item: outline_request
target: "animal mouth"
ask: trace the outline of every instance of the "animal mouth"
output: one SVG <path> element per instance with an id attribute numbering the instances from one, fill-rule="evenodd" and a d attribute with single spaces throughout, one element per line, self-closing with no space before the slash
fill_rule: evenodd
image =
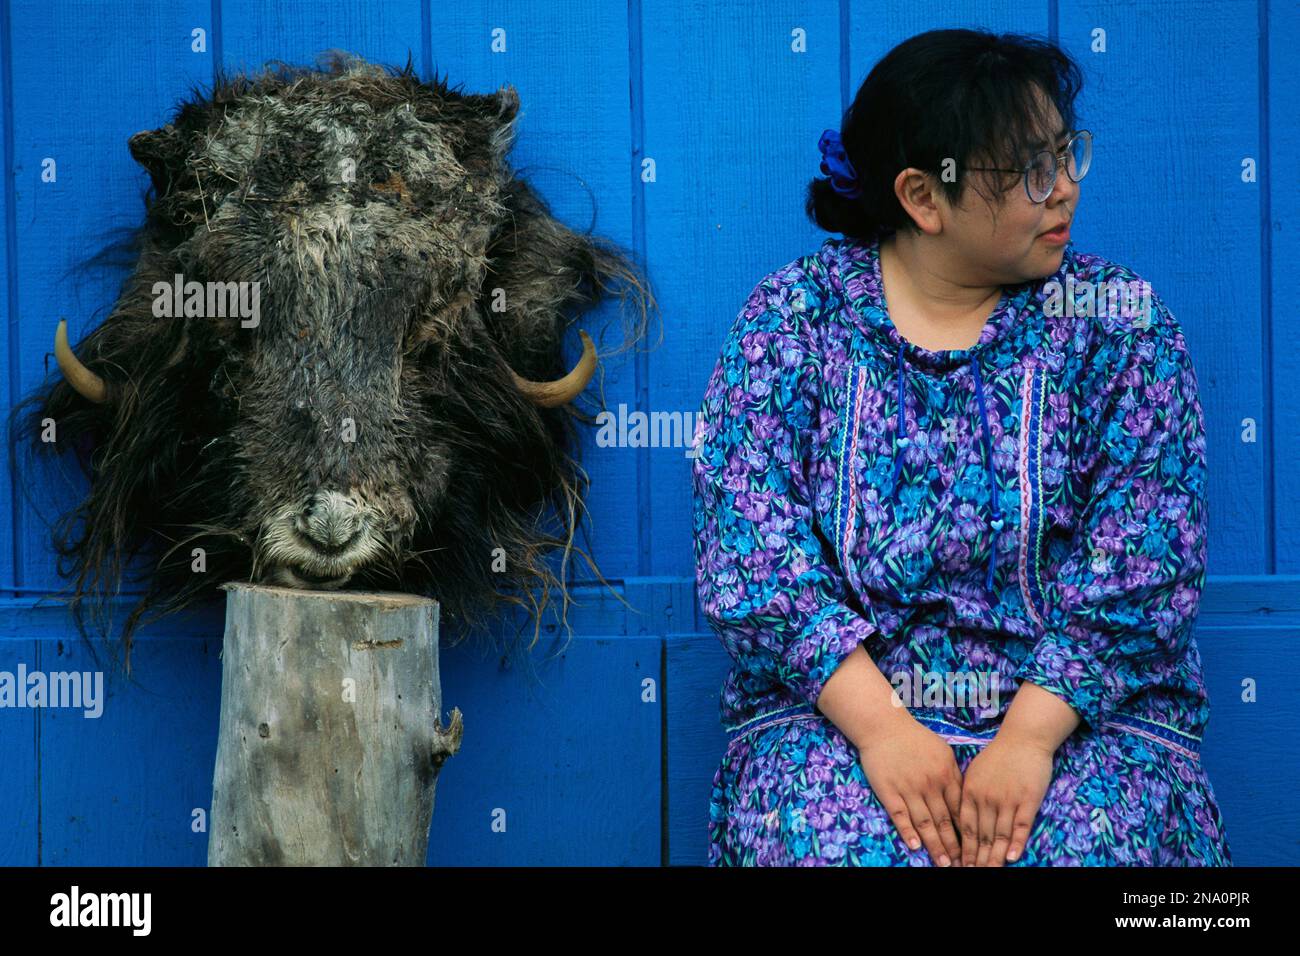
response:
<path id="1" fill-rule="evenodd" d="M 292 568 L 286 565 L 279 565 L 267 572 L 266 578 L 268 582 L 287 587 L 302 589 L 335 590 L 345 585 L 352 577 L 351 571 L 338 575 L 320 575 L 297 568 Z"/>
<path id="2" fill-rule="evenodd" d="M 295 589 L 336 590 L 347 584 L 358 570 L 370 564 L 380 553 L 382 544 L 371 531 L 371 521 L 352 498 L 337 491 L 319 491 L 299 506 L 280 511 L 268 520 L 257 564 L 266 569 L 258 578 L 269 584 Z"/>

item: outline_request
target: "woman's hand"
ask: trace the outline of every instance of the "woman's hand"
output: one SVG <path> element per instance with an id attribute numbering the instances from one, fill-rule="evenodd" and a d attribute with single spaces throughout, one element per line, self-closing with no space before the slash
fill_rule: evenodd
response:
<path id="1" fill-rule="evenodd" d="M 898 717 L 875 729 L 859 746 L 860 762 L 871 788 L 887 812 L 904 842 L 914 850 L 924 844 L 932 860 L 940 866 L 961 865 L 961 849 L 956 826 L 962 790 L 962 776 L 951 746 L 941 737 L 919 723 L 904 709 L 898 708 Z"/>
<path id="2" fill-rule="evenodd" d="M 1033 823 L 1052 778 L 1054 749 L 1031 736 L 1006 733 L 1005 727 L 968 765 L 963 779 L 959 816 L 961 832 L 963 866 L 1003 866 L 1009 859 L 1013 861 L 1022 854 Z"/>

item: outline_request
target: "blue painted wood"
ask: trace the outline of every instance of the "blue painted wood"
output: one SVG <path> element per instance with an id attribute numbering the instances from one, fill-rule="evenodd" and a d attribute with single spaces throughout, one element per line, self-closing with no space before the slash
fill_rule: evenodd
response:
<path id="1" fill-rule="evenodd" d="M 182 621 L 175 621 L 132 649 L 133 681 L 110 669 L 101 670 L 105 696 L 101 717 L 89 718 L 81 711 L 53 708 L 42 712 L 40 745 L 42 769 L 40 798 L 43 818 L 42 864 L 56 866 L 106 866 L 123 864 L 204 865 L 207 857 L 206 820 L 211 799 L 221 681 L 220 648 L 221 614 L 209 613 L 195 620 L 199 633 L 189 633 Z M 76 641 L 37 641 L 40 668 L 48 672 L 95 672 L 96 666 L 85 645 Z"/>
<path id="2" fill-rule="evenodd" d="M 663 673 L 659 637 L 603 636 L 583 623 L 580 634 L 551 629 L 529 655 L 503 654 L 482 639 L 444 640 L 441 652 L 444 723 L 453 706 L 461 709 L 465 722 L 464 746 L 440 775 L 429 861 L 441 865 L 657 865 L 660 860 Z M 143 629 L 133 652 L 133 683 L 98 658 L 105 690 L 102 714 L 95 719 L 68 709 L 0 709 L 0 755 L 6 768 L 0 806 L 12 824 L 0 831 L 0 865 L 36 864 L 37 793 L 44 825 L 41 862 L 48 865 L 204 865 L 208 834 L 193 827 L 210 802 L 220 704 L 222 605 L 220 601 Z M 63 608 L 11 600 L 0 603 L 0 671 L 96 671 L 87 646 L 65 635 Z M 33 765 L 38 720 L 41 766 L 39 781 Z"/>
<path id="3" fill-rule="evenodd" d="M 1232 575 L 1212 576 L 1207 580 L 1197 619 L 1198 625 L 1217 627 L 1243 627 L 1264 625 L 1281 629 L 1291 629 L 1293 633 L 1300 634 L 1300 574 L 1279 574 L 1258 576 Z"/>
<path id="4" fill-rule="evenodd" d="M 362 57 L 404 67 L 409 54 L 417 71 L 421 66 L 421 0 L 392 0 L 377 4 L 332 0 L 292 3 L 269 4 L 248 0 L 221 0 L 221 38 L 222 66 L 229 70 L 260 70 L 268 59 L 282 59 L 296 65 L 313 65 L 316 55 L 335 46 Z"/>
<path id="5" fill-rule="evenodd" d="M 12 264 L 10 250 L 16 240 L 17 226 L 13 214 L 13 163 L 11 130 L 13 106 L 8 69 L 0 69 L 0 227 L 3 231 L 3 239 L 0 243 L 0 310 L 4 317 L 5 356 L 0 365 L 0 409 L 7 419 L 8 413 L 18 399 L 15 370 L 17 350 L 17 331 L 11 320 L 15 313 L 11 296 L 17 293 L 10 272 Z M 0 588 L 12 588 L 14 581 L 14 492 L 10 468 L 0 469 L 0 515 L 8 516 L 10 520 L 0 521 Z M 7 4 L 0 7 L 0 65 L 12 62 L 11 32 L 7 27 Z M 5 434 L 4 428 L 0 428 L 0 437 Z"/>
<path id="6" fill-rule="evenodd" d="M 108 314 L 124 271 L 102 269 L 84 275 L 76 269 L 108 240 L 141 222 L 148 176 L 129 155 L 126 139 L 136 131 L 163 125 L 169 108 L 190 84 L 212 76 L 211 54 L 191 51 L 191 30 L 208 24 L 211 5 L 205 0 L 158 4 L 143 0 L 78 4 L 51 4 L 34 0 L 11 0 L 14 213 L 18 226 L 10 255 L 17 291 L 9 360 L 17 365 L 19 389 L 24 396 L 44 377 L 47 358 L 52 368 L 53 335 L 60 315 L 68 316 L 69 336 L 74 342 Z M 28 507 L 22 507 L 16 585 L 39 590 L 59 587 L 45 529 Z M 34 481 L 28 485 L 38 508 L 52 515 L 74 501 L 63 486 Z M 55 181 L 42 180 L 52 170 Z"/>
<path id="7" fill-rule="evenodd" d="M 203 865 L 206 861 L 206 832 L 193 827 L 204 825 L 210 799 L 219 711 L 222 604 L 220 599 L 142 630 L 133 652 L 133 675 L 129 680 L 110 664 L 111 653 L 101 644 L 89 644 L 74 634 L 64 607 L 52 600 L 0 600 L 0 668 L 13 673 L 21 662 L 28 672 L 99 674 L 103 689 L 99 716 L 87 715 L 85 709 L 49 707 L 34 711 L 0 711 L 0 729 L 21 714 L 34 714 L 40 749 L 40 772 L 32 777 L 42 820 L 40 862 L 44 865 Z M 34 821 L 36 801 L 18 820 L 22 826 Z M 120 621 L 128 606 L 119 600 L 112 609 Z M 0 866 L 9 861 L 0 853 Z"/>
<path id="8" fill-rule="evenodd" d="M 38 792 L 40 779 L 36 757 L 40 711 L 36 709 L 0 707 L 0 819 L 5 822 L 0 828 L 0 866 L 34 866 L 40 863 L 39 848 Z M 19 664 L 29 665 L 37 658 L 36 642 L 26 638 L 11 636 L 7 630 L 0 630 L 0 671 L 17 677 Z"/>
<path id="9" fill-rule="evenodd" d="M 529 657 L 502 656 L 480 640 L 442 643 L 444 716 L 456 705 L 466 716 L 465 746 L 445 769 L 436 806 L 431 863 L 655 863 L 694 865 L 704 862 L 708 790 L 726 741 L 718 722 L 718 693 L 730 662 L 711 633 L 636 634 L 643 618 L 658 615 L 662 624 L 692 579 L 629 581 L 627 600 L 640 614 L 594 600 L 572 615 L 573 636 L 552 625 Z M 201 806 L 210 788 L 219 687 L 220 602 L 145 630 L 136 651 L 137 677 L 146 688 L 119 688 L 98 722 L 56 714 L 42 732 L 42 808 L 45 818 L 45 862 L 117 859 L 134 863 L 201 864 L 197 835 L 174 829 L 175 800 Z M 1295 768 L 1286 751 L 1300 717 L 1276 675 L 1289 673 L 1300 625 L 1300 577 L 1211 579 L 1199 619 L 1198 639 L 1210 684 L 1212 715 L 1205 760 L 1232 827 L 1240 864 L 1296 863 L 1299 834 L 1289 812 Z M 20 658 L 53 669 L 73 669 L 60 661 L 85 660 L 85 649 L 63 634 L 62 608 L 0 601 L 1 652 L 12 670 Z M 22 805 L 23 791 L 6 787 L 4 797 L 19 822 L 32 820 L 36 804 Z M 120 805 L 124 785 L 147 785 L 153 796 L 127 808 Z M 1260 684 L 1259 703 L 1240 703 L 1241 680 L 1252 677 Z M 505 835 L 481 826 L 499 808 L 505 809 Z M 33 717 L 0 710 L 7 729 Z M 615 607 L 626 616 L 612 631 L 599 630 L 616 619 Z M 538 817 L 531 808 L 540 800 L 552 816 Z M 9 747 L 22 738 L 21 730 L 3 735 Z M 666 856 L 660 856 L 661 813 Z"/>
<path id="10" fill-rule="evenodd" d="M 656 180 L 643 185 L 647 258 L 665 316 L 671 346 L 648 355 L 649 410 L 657 413 L 690 415 L 692 426 L 724 338 L 754 285 L 764 274 L 814 248 L 822 239 L 803 212 L 803 194 L 820 161 L 816 145 L 822 129 L 839 124 L 841 24 L 835 3 L 800 5 L 797 11 L 772 8 L 758 16 L 752 4 L 684 4 L 670 0 L 642 0 L 645 153 L 655 164 Z M 648 448 L 649 478 L 648 518 L 644 527 L 650 574 L 682 574 L 691 560 L 691 500 L 689 447 Z"/>
<path id="11" fill-rule="evenodd" d="M 1259 367 L 1243 354 L 1243 366 L 1269 377 L 1266 413 L 1272 455 L 1267 457 L 1265 476 L 1271 479 L 1274 529 L 1268 570 L 1291 574 L 1300 570 L 1300 468 L 1294 466 L 1300 459 L 1300 350 L 1294 346 L 1295 282 L 1300 270 L 1300 193 L 1290 172 L 1300 151 L 1300 124 L 1296 118 L 1300 95 L 1300 62 L 1293 52 L 1300 47 L 1300 3 L 1273 1 L 1260 5 L 1268 10 L 1261 34 L 1267 50 L 1266 86 L 1268 155 L 1261 181 L 1267 185 L 1261 231 L 1269 253 L 1265 266 L 1269 309 L 1265 314 L 1265 350 Z"/>
<path id="12" fill-rule="evenodd" d="M 868 15 L 860 3 L 850 3 L 849 55 L 846 59 L 844 107 L 848 106 L 872 67 L 892 48 L 907 38 L 932 29 L 949 28 L 987 29 L 996 31 L 1051 35 L 1053 4 L 1036 0 L 936 0 L 925 5 L 901 3 L 871 4 Z"/>
<path id="13" fill-rule="evenodd" d="M 716 636 L 708 632 L 693 634 L 672 634 L 665 638 L 668 730 L 668 764 L 666 770 L 668 819 L 666 864 L 700 866 L 707 864 L 708 808 L 712 784 L 727 744 L 720 722 L 720 690 L 732 663 Z"/>
<path id="14" fill-rule="evenodd" d="M 1235 865 L 1262 866 L 1295 866 L 1300 864 L 1300 823 L 1295 814 L 1296 793 L 1300 791 L 1300 763 L 1295 756 L 1295 737 L 1300 725 L 1300 701 L 1294 692 L 1292 676 L 1300 669 L 1300 645 L 1294 625 L 1275 627 L 1245 625 L 1233 628 L 1198 627 L 1197 638 L 1205 666 L 1212 715 L 1204 739 L 1203 760 L 1225 818 L 1225 828 Z M 1255 702 L 1243 700 L 1248 686 L 1253 687 Z"/>
<path id="15" fill-rule="evenodd" d="M 561 653 L 557 642 L 540 644 L 529 667 L 502 668 L 495 659 L 460 647 L 440 651 L 444 713 L 459 706 L 466 727 L 462 750 L 445 764 L 439 778 L 428 856 L 430 865 L 659 865 L 662 824 L 661 775 L 663 677 L 660 665 L 660 640 L 648 637 L 591 636 L 588 631 Z"/>

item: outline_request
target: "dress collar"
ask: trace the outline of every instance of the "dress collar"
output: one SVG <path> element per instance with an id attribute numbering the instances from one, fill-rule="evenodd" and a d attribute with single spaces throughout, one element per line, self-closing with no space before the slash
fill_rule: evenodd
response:
<path id="1" fill-rule="evenodd" d="M 1034 294 L 1050 276 L 1012 286 L 1004 286 L 1000 300 L 994 307 L 978 341 L 969 348 L 957 350 L 928 350 L 912 343 L 900 335 L 887 313 L 880 267 L 879 238 L 866 241 L 847 238 L 826 240 L 822 252 L 833 289 L 844 301 L 851 319 L 861 333 L 877 346 L 880 355 L 892 360 L 901 348 L 908 364 L 934 371 L 947 371 L 964 365 L 999 341 L 1026 319 L 1037 298 Z M 1068 244 L 1061 268 L 1065 269 L 1072 252 Z"/>

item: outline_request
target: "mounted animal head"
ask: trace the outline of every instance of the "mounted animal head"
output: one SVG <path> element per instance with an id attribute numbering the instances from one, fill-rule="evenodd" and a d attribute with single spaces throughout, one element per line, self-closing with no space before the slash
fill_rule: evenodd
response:
<path id="1" fill-rule="evenodd" d="M 97 609 L 120 586 L 124 562 L 143 544 L 152 546 L 147 588 L 122 632 L 128 667 L 132 633 L 139 624 L 182 608 L 226 580 L 251 580 L 291 587 L 403 590 L 428 594 L 442 602 L 444 619 L 478 622 L 502 602 L 530 606 L 509 590 L 525 591 L 538 615 L 555 578 L 542 558 L 563 545 L 566 563 L 583 506 L 587 478 L 572 456 L 574 403 L 597 369 L 594 345 L 582 331 L 583 354 L 572 369 L 563 364 L 562 341 L 575 316 L 601 302 L 615 283 L 642 307 L 619 352 L 641 340 L 651 294 L 618 248 L 564 227 L 507 162 L 520 102 L 513 88 L 473 96 L 414 76 L 337 55 L 321 70 L 287 67 L 217 80 L 209 94 L 192 94 L 165 126 L 130 137 L 130 152 L 153 180 L 134 266 L 107 318 L 72 349 L 60 320 L 54 348 L 60 373 L 29 400 L 24 435 L 41 451 L 76 449 L 90 482 L 88 497 L 58 522 L 53 539 L 73 581 L 71 605 L 84 635 L 83 601 Z M 563 520 L 559 535 L 542 531 L 540 519 L 554 508 Z M 53 423 L 56 442 L 36 440 Z"/>

